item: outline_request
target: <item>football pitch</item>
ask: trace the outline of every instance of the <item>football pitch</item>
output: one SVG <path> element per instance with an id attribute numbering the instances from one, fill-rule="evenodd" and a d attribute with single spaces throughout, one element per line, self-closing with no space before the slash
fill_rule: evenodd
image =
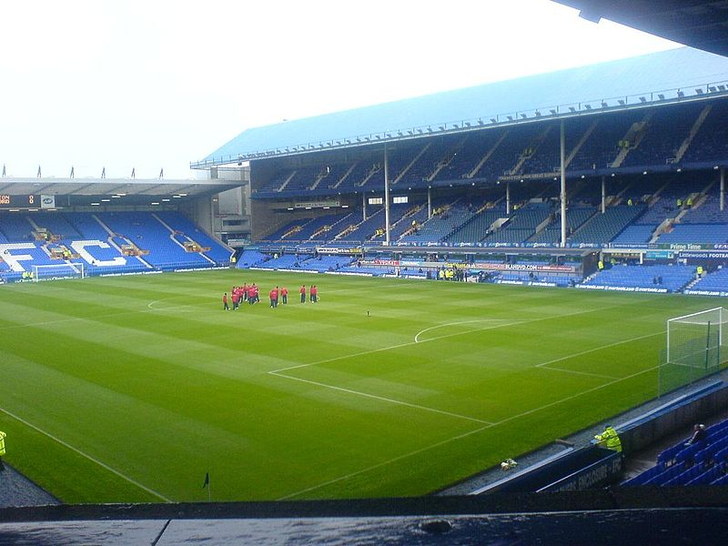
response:
<path id="1" fill-rule="evenodd" d="M 665 340 L 665 319 L 717 306 L 711 299 L 676 295 L 630 294 L 479 284 L 249 271 L 218 271 L 0 285 L 0 430 L 7 432 L 7 461 L 65 502 L 156 502 L 175 501 L 289 500 L 423 495 L 608 418 L 657 395 L 657 365 Z M 223 312 L 221 294 L 246 281 L 261 286 L 261 303 Z M 266 295 L 274 285 L 289 287 L 289 304 L 270 309 Z M 319 304 L 300 304 L 297 288 L 313 283 L 319 286 Z"/>

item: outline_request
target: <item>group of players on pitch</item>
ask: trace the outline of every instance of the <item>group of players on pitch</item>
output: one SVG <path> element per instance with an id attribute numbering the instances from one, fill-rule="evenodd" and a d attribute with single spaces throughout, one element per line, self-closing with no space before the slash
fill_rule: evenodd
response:
<path id="1" fill-rule="evenodd" d="M 247 303 L 251 305 L 260 302 L 259 289 L 255 282 L 249 285 L 245 284 L 241 286 L 233 286 L 229 297 L 226 291 L 222 297 L 223 310 L 237 310 L 241 303 Z M 288 304 L 288 288 L 275 286 L 269 292 L 270 308 L 278 308 L 279 298 L 282 304 Z M 307 290 L 306 285 L 302 285 L 299 290 L 300 299 L 300 303 L 304 303 L 308 300 L 312 303 L 318 303 L 318 289 L 316 285 L 312 285 Z"/>

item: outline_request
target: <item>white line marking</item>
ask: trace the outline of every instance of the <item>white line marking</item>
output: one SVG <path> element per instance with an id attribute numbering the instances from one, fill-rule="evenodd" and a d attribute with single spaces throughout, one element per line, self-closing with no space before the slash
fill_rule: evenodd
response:
<path id="1" fill-rule="evenodd" d="M 494 424 L 485 420 L 406 402 L 364 392 L 306 379 L 283 373 L 292 370 L 315 366 L 322 364 L 399 348 L 462 334 L 468 332 L 459 332 L 421 341 L 417 340 L 418 336 L 427 331 L 447 326 L 500 319 L 476 319 L 465 321 L 455 322 L 438 325 L 422 330 L 416 335 L 414 341 L 331 358 L 311 363 L 292 366 L 269 371 L 266 373 L 283 378 L 306 383 L 359 396 L 375 399 L 394 404 L 401 405 L 485 424 Z M 590 353 L 605 348 L 657 335 L 656 333 L 614 343 L 591 349 L 535 365 L 542 368 L 563 373 L 590 376 L 614 381 L 620 379 L 613 376 L 546 366 L 553 363 Z M 512 322 L 489 326 L 479 330 L 493 329 L 511 325 L 517 325 L 544 320 L 551 318 L 558 318 L 570 315 L 560 315 L 556 317 L 546 317 L 520 322 Z M 576 312 L 571 315 L 593 312 L 593 310 Z"/>
<path id="2" fill-rule="evenodd" d="M 47 432 L 23 419 L 3 408 L 0 408 L 2 412 L 26 426 L 31 428 L 63 446 L 89 460 L 134 485 L 166 502 L 173 502 L 172 500 L 138 482 L 99 460 L 87 454 L 57 437 Z"/>
<path id="3" fill-rule="evenodd" d="M 419 337 L 426 332 L 442 328 L 463 324 L 483 322 L 493 322 L 497 321 L 502 322 L 507 319 L 500 319 L 484 318 L 482 319 L 478 319 L 445 323 L 426 328 L 417 333 L 414 338 L 415 343 L 420 343 Z M 473 330 L 468 330 L 464 332 L 458 332 L 454 335 L 459 335 L 464 333 L 505 326 L 510 325 L 520 324 L 520 322 L 509 322 L 504 324 L 499 324 L 482 328 L 477 328 Z M 449 336 L 444 336 L 426 339 L 422 342 L 438 339 Z"/>
<path id="4" fill-rule="evenodd" d="M 332 385 L 310 380 L 274 372 L 268 372 L 269 374 L 284 378 L 306 383 L 359 396 L 370 398 L 393 404 L 400 405 L 431 412 L 488 425 L 492 424 L 491 422 L 472 417 L 411 403 L 376 395 Z"/>
<path id="5" fill-rule="evenodd" d="M 615 342 L 590 349 L 548 361 L 536 365 L 536 367 L 544 367 L 553 363 L 588 354 L 594 352 L 619 345 L 664 334 L 666 332 L 662 331 L 653 334 L 649 334 Z"/>
<path id="6" fill-rule="evenodd" d="M 617 379 L 616 377 L 607 375 L 581 371 L 572 370 L 563 368 L 544 366 L 537 366 L 545 370 L 553 371 L 572 374 L 579 375 L 594 377 L 605 379 Z"/>
<path id="7" fill-rule="evenodd" d="M 476 429 L 436 443 L 431 445 L 396 457 L 354 472 L 327 481 L 287 495 L 276 500 L 286 500 L 331 484 L 348 479 L 353 477 L 407 458 L 443 445 L 466 437 L 477 433 L 488 428 L 493 425 L 487 425 Z"/>
<path id="8" fill-rule="evenodd" d="M 546 320 L 557 319 L 586 313 L 599 312 L 619 306 L 608 306 L 603 308 L 583 311 L 554 316 L 542 317 L 518 322 L 510 322 L 474 330 L 470 330 L 427 339 L 418 342 L 416 339 L 411 342 L 407 342 L 399 344 L 336 357 L 305 364 L 301 364 L 269 371 L 268 373 L 275 374 L 291 370 L 314 366 L 346 359 L 390 350 L 403 347 L 411 346 L 417 343 L 424 343 L 437 340 L 466 334 L 475 331 L 500 328 L 508 326 L 527 324 Z M 450 325 L 446 323 L 445 325 L 440 325 L 420 331 L 416 334 L 415 338 L 426 330 L 438 327 Z M 471 322 L 476 322 L 489 319 L 478 319 Z M 507 320 L 505 319 L 494 319 L 497 320 Z"/>
<path id="9" fill-rule="evenodd" d="M 355 353 L 330 358 L 310 363 L 291 366 L 269 371 L 270 374 L 279 374 L 286 371 L 308 367 L 317 366 L 323 364 L 337 361 L 366 355 L 414 345 L 415 342 L 408 342 L 399 344 Z"/>
<path id="10" fill-rule="evenodd" d="M 327 481 L 290 494 L 277 500 L 286 500 L 309 492 L 350 478 L 410 457 L 480 432 L 489 428 L 501 425 L 516 419 L 573 399 L 589 393 L 648 372 L 658 368 L 658 365 L 625 377 L 614 380 L 593 388 L 531 410 L 507 418 L 492 424 L 481 427 L 472 431 L 467 432 L 399 456 L 393 458 L 354 472 Z"/>
<path id="11" fill-rule="evenodd" d="M 497 426 L 509 422 L 513 420 L 542 410 L 579 397 L 585 394 L 590 393 L 625 380 L 630 379 L 651 371 L 656 369 L 660 366 L 654 366 L 624 377 L 616 379 L 590 389 L 583 390 L 573 395 L 527 411 L 521 413 L 504 419 L 493 424 L 493 426 Z"/>

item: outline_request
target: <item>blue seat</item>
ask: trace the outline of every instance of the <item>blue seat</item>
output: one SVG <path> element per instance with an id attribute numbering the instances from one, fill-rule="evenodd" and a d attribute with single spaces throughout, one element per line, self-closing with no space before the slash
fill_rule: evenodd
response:
<path id="1" fill-rule="evenodd" d="M 680 463 L 676 463 L 659 473 L 643 483 L 643 485 L 656 485 L 661 486 L 668 482 L 685 471 L 684 465 Z"/>
<path id="2" fill-rule="evenodd" d="M 699 473 L 691 479 L 684 483 L 683 485 L 689 486 L 709 484 L 724 474 L 724 467 L 721 465 L 716 465 L 705 469 L 705 467 L 701 468 L 702 472 Z"/>

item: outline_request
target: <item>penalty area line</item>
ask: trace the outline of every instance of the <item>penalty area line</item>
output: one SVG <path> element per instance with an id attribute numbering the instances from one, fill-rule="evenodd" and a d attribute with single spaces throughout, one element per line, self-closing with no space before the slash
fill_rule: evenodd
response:
<path id="1" fill-rule="evenodd" d="M 460 419 L 471 421 L 489 426 L 491 422 L 472 417 L 407 402 L 364 392 L 310 380 L 288 375 L 273 371 L 268 374 L 283 378 L 297 381 L 362 397 L 369 398 L 387 403 L 409 407 L 415 409 L 426 411 Z"/>
<path id="2" fill-rule="evenodd" d="M 656 332 L 658 333 L 649 334 L 615 342 L 561 357 L 544 362 L 535 365 L 536 368 L 543 368 L 549 370 L 561 372 L 598 377 L 606 379 L 615 380 L 620 378 L 617 377 L 594 373 L 555 367 L 552 367 L 551 364 L 562 361 L 581 356 L 620 345 L 633 342 L 663 334 L 665 332 Z"/>
<path id="3" fill-rule="evenodd" d="M 139 488 L 166 502 L 170 503 L 174 501 L 155 491 L 147 487 L 117 470 L 66 442 L 7 410 L 0 407 L 0 411 L 26 426 L 36 431 L 79 455 L 100 466 L 110 472 Z"/>

